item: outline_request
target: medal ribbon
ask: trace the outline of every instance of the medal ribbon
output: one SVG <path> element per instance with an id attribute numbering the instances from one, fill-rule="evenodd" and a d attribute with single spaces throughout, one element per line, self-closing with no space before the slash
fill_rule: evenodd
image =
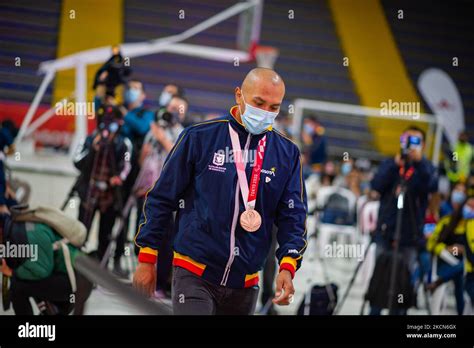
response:
<path id="1" fill-rule="evenodd" d="M 257 154 L 251 176 L 250 183 L 250 190 L 245 170 L 249 156 L 247 155 L 245 159 L 242 156 L 242 152 L 238 135 L 229 123 L 229 131 L 231 139 L 236 167 L 238 176 L 239 184 L 246 209 L 254 209 L 255 207 L 258 189 L 266 145 L 266 135 L 259 140 L 257 148 Z M 249 143 L 250 135 L 244 150 L 248 155 Z"/>

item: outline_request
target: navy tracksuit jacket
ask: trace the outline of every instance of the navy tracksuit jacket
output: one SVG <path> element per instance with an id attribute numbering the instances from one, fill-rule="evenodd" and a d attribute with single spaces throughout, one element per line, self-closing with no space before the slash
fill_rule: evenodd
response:
<path id="1" fill-rule="evenodd" d="M 135 241 L 140 248 L 139 262 L 155 262 L 168 225 L 172 219 L 172 212 L 177 210 L 173 265 L 185 268 L 214 284 L 235 288 L 251 287 L 258 284 L 258 271 L 262 269 L 271 244 L 273 223 L 277 224 L 279 249 L 275 252 L 281 268 L 289 270 L 292 274 L 299 268 L 306 245 L 306 223 L 307 203 L 299 151 L 296 145 L 275 130 L 270 130 L 260 135 L 250 135 L 240 123 L 234 118 L 237 108 L 233 107 L 227 116 L 188 127 L 183 131 L 167 159 L 160 177 L 147 194 L 140 225 Z M 266 148 L 255 207 L 262 217 L 262 226 L 255 232 L 251 233 L 242 229 L 238 220 L 245 209 L 237 180 L 236 163 L 226 160 L 222 163 L 220 154 L 230 153 L 232 146 L 228 128 L 229 124 L 237 131 L 242 149 L 250 136 L 250 150 L 255 150 L 260 139 L 267 133 Z M 250 180 L 252 165 L 246 167 L 247 179 Z M 237 219 L 236 229 L 232 229 L 232 219 Z"/>

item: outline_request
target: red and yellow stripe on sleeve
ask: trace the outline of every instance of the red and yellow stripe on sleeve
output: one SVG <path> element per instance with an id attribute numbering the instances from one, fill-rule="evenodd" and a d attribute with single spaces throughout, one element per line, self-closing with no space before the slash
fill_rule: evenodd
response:
<path id="1" fill-rule="evenodd" d="M 295 274 L 297 266 L 297 260 L 291 257 L 287 256 L 285 257 L 283 257 L 280 263 L 279 272 L 280 272 L 283 270 L 288 270 L 291 274 L 293 279 Z"/>
<path id="2" fill-rule="evenodd" d="M 259 280 L 258 273 L 259 272 L 252 274 L 250 274 L 245 276 L 245 283 L 244 287 L 247 288 L 252 287 L 256 285 L 258 285 Z"/>
<path id="3" fill-rule="evenodd" d="M 158 251 L 148 247 L 143 247 L 145 248 L 141 248 L 138 257 L 138 261 L 144 263 L 148 263 L 155 264 L 157 261 Z"/>
<path id="4" fill-rule="evenodd" d="M 206 265 L 198 262 L 187 256 L 176 252 L 174 252 L 173 263 L 174 266 L 177 266 L 186 269 L 191 272 L 199 276 L 202 276 L 206 267 Z"/>

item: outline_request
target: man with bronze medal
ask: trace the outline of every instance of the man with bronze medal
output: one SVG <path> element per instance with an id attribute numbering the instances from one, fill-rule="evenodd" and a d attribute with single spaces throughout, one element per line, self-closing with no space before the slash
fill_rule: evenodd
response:
<path id="1" fill-rule="evenodd" d="M 306 221 L 307 205 L 299 151 L 296 145 L 271 127 L 279 112 L 285 93 L 285 86 L 281 77 L 272 69 L 256 68 L 248 73 L 241 86 L 235 89 L 236 106 L 232 107 L 227 116 L 186 127 L 165 162 L 160 178 L 148 192 L 135 241 L 140 248 L 139 262 L 134 279 L 134 286 L 147 296 L 152 294 L 156 280 L 155 266 L 164 234 L 174 211 L 176 211 L 176 236 L 174 241 L 173 280 L 172 298 L 174 314 L 253 314 L 258 296 L 259 272 L 263 266 L 271 245 L 273 224 L 278 228 L 276 257 L 279 264 L 274 304 L 287 305 L 292 302 L 294 293 L 293 278 L 302 261 L 302 255 L 306 247 Z"/>

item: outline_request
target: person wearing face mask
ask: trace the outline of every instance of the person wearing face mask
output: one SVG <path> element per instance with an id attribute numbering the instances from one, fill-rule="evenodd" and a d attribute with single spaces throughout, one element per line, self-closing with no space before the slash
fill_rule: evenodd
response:
<path id="1" fill-rule="evenodd" d="M 158 112 L 157 121 L 152 123 L 150 132 L 146 135 L 140 155 L 139 162 L 141 170 L 134 187 L 134 192 L 138 214 L 136 229 L 138 230 L 139 224 L 139 219 L 141 215 L 146 192 L 154 183 L 159 177 L 165 160 L 183 129 L 183 127 L 180 122 L 184 119 L 189 106 L 187 100 L 183 97 L 173 96 L 162 113 Z M 166 297 L 171 287 L 169 283 L 169 276 L 171 273 L 173 253 L 172 247 L 173 231 L 173 222 L 170 222 L 168 230 L 164 237 L 160 251 L 160 257 L 157 262 L 157 280 L 155 298 L 161 298 Z"/>
<path id="2" fill-rule="evenodd" d="M 346 188 L 353 192 L 356 197 L 359 197 L 361 194 L 361 173 L 358 168 L 355 167 L 354 160 L 350 158 L 350 159 L 343 161 L 340 167 L 340 176 L 336 177 L 333 184 L 336 186 Z"/>
<path id="3" fill-rule="evenodd" d="M 159 107 L 159 108 L 163 108 L 167 107 L 169 103 L 174 96 L 183 97 L 184 97 L 184 90 L 179 86 L 175 84 L 167 84 L 163 89 L 158 99 Z"/>
<path id="4" fill-rule="evenodd" d="M 117 106 L 107 105 L 99 107 L 97 121 L 97 129 L 85 139 L 74 159 L 74 165 L 81 172 L 74 187 L 81 201 L 78 218 L 86 227 L 89 234 L 96 212 L 99 211 L 98 256 L 101 260 L 105 254 L 116 218 L 122 208 L 122 187 L 130 172 L 131 168 L 129 157 L 125 155 L 132 152 L 132 143 L 119 132 L 123 121 L 121 113 Z"/>
<path id="5" fill-rule="evenodd" d="M 464 291 L 464 265 L 463 261 L 466 226 L 467 219 L 474 217 L 474 211 L 469 204 L 465 204 L 466 200 L 466 188 L 464 184 L 460 183 L 455 186 L 451 196 L 453 207 L 452 213 L 442 218 L 437 225 L 427 244 L 427 250 L 438 257 L 437 266 L 437 272 L 438 278 L 433 282 L 427 285 L 427 289 L 433 292 L 442 284 L 452 280 L 455 286 L 455 294 L 458 314 L 462 315 L 464 308 L 464 299 L 463 295 Z"/>
<path id="6" fill-rule="evenodd" d="M 466 197 L 466 185 L 462 182 L 458 182 L 453 185 L 450 196 L 449 195 L 448 199 L 442 202 L 440 208 L 440 212 L 439 214 L 441 218 L 452 213 L 456 209 L 465 201 Z"/>
<path id="7" fill-rule="evenodd" d="M 130 80 L 127 85 L 127 88 L 124 95 L 125 109 L 123 109 L 124 115 L 124 123 L 121 132 L 123 135 L 130 139 L 137 151 L 139 151 L 143 142 L 143 139 L 150 129 L 150 125 L 154 120 L 154 114 L 152 110 L 148 110 L 144 105 L 144 101 L 146 97 L 144 86 L 140 81 L 134 80 Z"/>
<path id="8" fill-rule="evenodd" d="M 302 261 L 302 255 L 306 248 L 306 222 L 307 206 L 305 188 L 301 173 L 300 153 L 296 145 L 272 128 L 285 94 L 285 86 L 281 77 L 272 69 L 256 68 L 248 73 L 241 86 L 235 89 L 236 104 L 226 116 L 187 127 L 180 136 L 165 162 L 160 177 L 147 195 L 141 222 L 135 241 L 140 248 L 139 263 L 134 276 L 134 286 L 149 297 L 155 289 L 156 275 L 155 266 L 173 210 L 177 212 L 174 243 L 172 303 L 174 314 L 253 314 L 258 296 L 258 276 L 270 249 L 273 224 L 278 227 L 277 238 L 279 247 L 275 252 L 279 267 L 273 304 L 288 305 L 292 300 L 294 292 L 293 278 Z"/>
<path id="9" fill-rule="evenodd" d="M 124 106 L 120 107 L 124 116 L 124 122 L 120 133 L 131 141 L 133 150 L 130 160 L 131 167 L 131 171 L 123 185 L 122 192 L 124 203 L 128 200 L 133 186 L 140 170 L 140 166 L 138 162 L 139 155 L 142 147 L 143 141 L 146 135 L 150 130 L 150 126 L 154 119 L 154 112 L 148 109 L 143 105 L 146 97 L 145 90 L 143 83 L 137 80 L 132 79 L 127 83 L 127 87 L 124 94 Z M 128 221 L 129 215 L 127 215 L 125 221 L 124 228 L 117 238 L 117 243 L 114 260 L 114 270 L 117 275 L 124 278 L 128 276 L 127 272 L 121 268 L 121 259 L 124 250 L 126 237 L 128 233 Z"/>
<path id="10" fill-rule="evenodd" d="M 423 130 L 415 126 L 409 126 L 402 134 L 400 138 L 400 152 L 393 158 L 387 159 L 381 163 L 371 182 L 371 197 L 380 199 L 380 204 L 376 229 L 374 233 L 374 240 L 376 244 L 376 250 L 377 260 L 388 260 L 395 247 L 403 262 L 398 268 L 399 276 L 409 275 L 411 283 L 404 287 L 407 296 L 410 296 L 414 284 L 417 262 L 419 255 L 425 248 L 425 239 L 423 235 L 423 228 L 426 210 L 430 193 L 436 192 L 438 185 L 437 174 L 433 166 L 423 155 L 425 134 Z M 413 303 L 408 300 L 402 303 L 395 302 L 393 295 L 397 289 L 391 289 L 384 283 L 374 281 L 378 278 L 372 277 L 370 291 L 366 297 L 371 303 L 371 315 L 380 315 L 382 308 L 391 307 L 391 315 L 405 315 Z M 403 209 L 398 220 L 399 194 L 404 188 L 403 203 Z M 391 267 L 381 261 L 380 266 L 381 274 L 389 274 Z"/>

